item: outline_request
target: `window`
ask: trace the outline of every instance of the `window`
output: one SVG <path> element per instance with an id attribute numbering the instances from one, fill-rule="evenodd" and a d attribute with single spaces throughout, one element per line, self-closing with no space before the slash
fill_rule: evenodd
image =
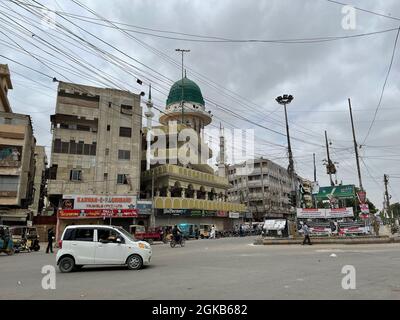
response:
<path id="1" fill-rule="evenodd" d="M 53 152 L 56 153 L 61 153 L 61 139 L 55 139 L 54 141 L 53 148 Z"/>
<path id="2" fill-rule="evenodd" d="M 90 131 L 90 126 L 80 125 L 78 124 L 77 126 L 77 130 L 82 131 Z"/>
<path id="3" fill-rule="evenodd" d="M 90 155 L 90 149 L 91 145 L 89 144 L 84 144 L 84 155 Z"/>
<path id="4" fill-rule="evenodd" d="M 120 127 L 120 129 L 119 136 L 122 137 L 131 137 L 131 133 L 132 129 L 127 127 Z"/>
<path id="5" fill-rule="evenodd" d="M 112 106 L 112 102 L 109 102 L 108 107 L 111 108 Z"/>
<path id="6" fill-rule="evenodd" d="M 110 131 L 110 125 L 107 125 L 107 131 Z"/>
<path id="7" fill-rule="evenodd" d="M 128 184 L 127 178 L 125 174 L 118 174 L 117 177 L 117 184 Z"/>
<path id="8" fill-rule="evenodd" d="M 104 181 L 107 181 L 108 179 L 108 173 L 104 173 Z"/>
<path id="9" fill-rule="evenodd" d="M 116 243 L 116 239 L 119 238 L 120 238 L 122 243 L 124 243 L 124 239 L 121 237 L 119 233 L 114 230 L 110 229 L 97 229 L 97 234 L 98 242 L 107 242 Z"/>
<path id="10" fill-rule="evenodd" d="M 57 178 L 57 172 L 58 166 L 57 164 L 53 164 L 49 169 L 49 179 L 52 180 L 56 180 Z"/>
<path id="11" fill-rule="evenodd" d="M 130 160 L 130 151 L 128 150 L 118 150 L 118 159 L 121 160 Z"/>
<path id="12" fill-rule="evenodd" d="M 132 111 L 133 107 L 129 105 L 123 105 L 122 103 L 121 107 L 121 111 L 119 111 L 123 114 L 132 115 Z"/>
<path id="13" fill-rule="evenodd" d="M 97 145 L 96 142 L 93 142 L 91 146 L 90 147 L 90 155 L 96 155 L 96 149 Z"/>
<path id="14" fill-rule="evenodd" d="M 61 153 L 65 153 L 68 154 L 69 152 L 69 142 L 61 142 Z"/>
<path id="15" fill-rule="evenodd" d="M 75 236 L 75 230 L 77 229 L 70 228 L 68 229 L 66 229 L 64 234 L 63 239 L 64 241 L 73 240 L 74 240 Z"/>
<path id="16" fill-rule="evenodd" d="M 80 170 L 71 170 L 70 173 L 70 180 L 73 181 L 81 181 L 82 179 L 82 171 Z"/>
<path id="17" fill-rule="evenodd" d="M 70 149 L 69 153 L 72 154 L 76 154 L 77 152 L 77 145 L 75 141 L 73 140 L 71 140 L 70 143 Z"/>
<path id="18" fill-rule="evenodd" d="M 93 239 L 94 229 L 84 228 L 76 228 L 75 231 L 74 239 L 72 240 L 79 241 L 93 241 Z"/>
<path id="19" fill-rule="evenodd" d="M 84 141 L 79 141 L 79 143 L 77 145 L 77 151 L 76 153 L 81 155 L 82 153 L 83 155 Z"/>

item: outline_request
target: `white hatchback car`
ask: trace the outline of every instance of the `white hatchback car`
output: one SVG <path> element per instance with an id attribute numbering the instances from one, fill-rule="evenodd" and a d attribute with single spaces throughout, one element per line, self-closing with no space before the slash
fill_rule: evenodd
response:
<path id="1" fill-rule="evenodd" d="M 68 272 L 79 269 L 84 265 L 125 265 L 132 270 L 137 270 L 150 263 L 152 252 L 151 246 L 147 242 L 135 240 L 130 234 L 121 227 L 102 225 L 74 225 L 66 227 L 59 243 L 59 248 L 56 260 L 61 272 Z"/>

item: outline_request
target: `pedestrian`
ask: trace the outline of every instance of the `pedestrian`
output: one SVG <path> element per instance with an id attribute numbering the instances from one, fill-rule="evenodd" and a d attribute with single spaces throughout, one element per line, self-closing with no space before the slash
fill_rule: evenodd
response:
<path id="1" fill-rule="evenodd" d="M 49 250 L 52 254 L 53 252 L 53 245 L 54 233 L 53 228 L 50 228 L 48 231 L 48 245 L 46 251 L 46 253 L 49 253 Z"/>
<path id="2" fill-rule="evenodd" d="M 304 223 L 302 228 L 304 235 L 304 239 L 302 244 L 304 245 L 306 242 L 307 241 L 310 246 L 311 244 L 309 233 L 310 235 L 310 233 L 307 223 Z"/>
<path id="3" fill-rule="evenodd" d="M 210 238 L 211 239 L 215 239 L 215 236 L 216 230 L 214 225 L 212 225 L 210 235 L 209 239 Z"/>
<path id="4" fill-rule="evenodd" d="M 240 224 L 239 229 L 239 233 L 240 237 L 243 237 L 243 226 L 244 225 Z"/>

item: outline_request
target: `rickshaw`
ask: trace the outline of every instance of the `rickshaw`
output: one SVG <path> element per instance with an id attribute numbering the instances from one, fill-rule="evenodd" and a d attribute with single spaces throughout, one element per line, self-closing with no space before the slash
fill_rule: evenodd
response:
<path id="1" fill-rule="evenodd" d="M 10 232 L 14 247 L 16 252 L 25 251 L 40 251 L 39 238 L 38 233 L 36 227 L 18 226 L 10 227 Z"/>
<path id="2" fill-rule="evenodd" d="M 148 228 L 147 232 L 145 228 L 143 225 L 130 225 L 129 230 L 132 235 L 138 240 L 148 241 L 151 245 L 154 241 L 161 241 L 166 242 L 165 238 L 164 237 L 162 228 L 158 227 L 152 228 Z"/>
<path id="3" fill-rule="evenodd" d="M 199 235 L 201 239 L 208 238 L 209 238 L 211 232 L 212 224 L 200 224 L 199 231 Z"/>
<path id="4" fill-rule="evenodd" d="M 5 253 L 8 255 L 12 255 L 15 251 L 14 250 L 13 242 L 10 235 L 9 229 L 7 226 L 1 225 L 0 226 L 0 253 L 4 252 Z"/>
<path id="5" fill-rule="evenodd" d="M 185 239 L 193 238 L 198 239 L 200 235 L 200 231 L 198 226 L 194 224 L 182 223 L 177 225 L 180 230 L 181 230 L 182 234 Z"/>

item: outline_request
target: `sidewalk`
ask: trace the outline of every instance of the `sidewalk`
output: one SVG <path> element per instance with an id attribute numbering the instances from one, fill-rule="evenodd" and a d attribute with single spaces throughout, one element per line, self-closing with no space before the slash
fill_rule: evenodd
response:
<path id="1" fill-rule="evenodd" d="M 394 237 L 384 236 L 375 237 L 377 236 L 361 236 L 357 237 L 353 237 L 333 238 L 311 237 L 312 244 L 369 244 L 392 243 L 400 243 L 400 237 L 398 236 Z M 304 238 L 296 238 L 291 239 L 285 238 L 259 238 L 254 241 L 254 245 L 279 245 L 298 244 L 302 244 Z"/>

